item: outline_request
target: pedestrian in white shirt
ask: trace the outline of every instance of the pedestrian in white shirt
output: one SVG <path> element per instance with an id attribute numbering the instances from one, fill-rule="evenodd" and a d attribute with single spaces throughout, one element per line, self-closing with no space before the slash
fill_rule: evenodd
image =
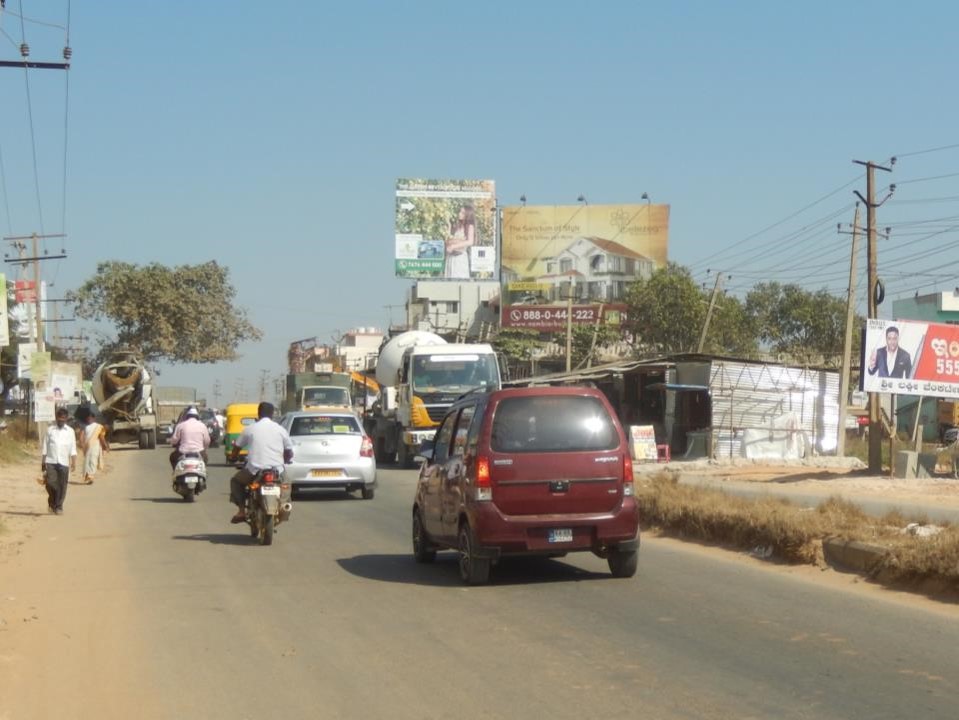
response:
<path id="1" fill-rule="evenodd" d="M 62 514 L 69 478 L 69 472 L 75 469 L 77 453 L 76 432 L 66 424 L 69 412 L 64 408 L 59 408 L 55 414 L 56 423 L 48 428 L 42 447 L 41 468 L 45 476 L 45 485 L 48 495 L 48 510 L 54 514 Z"/>

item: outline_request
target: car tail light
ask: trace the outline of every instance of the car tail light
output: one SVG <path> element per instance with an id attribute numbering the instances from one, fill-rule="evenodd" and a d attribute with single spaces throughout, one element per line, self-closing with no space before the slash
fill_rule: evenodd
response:
<path id="1" fill-rule="evenodd" d="M 274 483 L 275 479 L 275 474 L 271 471 L 265 471 L 262 477 L 264 483 L 270 484 Z"/>
<path id="2" fill-rule="evenodd" d="M 479 456 L 476 461 L 476 479 L 475 483 L 476 491 L 476 500 L 481 501 L 488 501 L 492 499 L 492 493 L 490 467 L 489 457 L 484 456 Z"/>
<path id="3" fill-rule="evenodd" d="M 360 452 L 360 456 L 370 458 L 374 456 L 373 444 L 371 440 L 368 436 L 364 436 L 362 442 Z"/>
<path id="4" fill-rule="evenodd" d="M 623 472 L 624 488 L 623 492 L 624 496 L 634 496 L 634 472 L 632 459 L 629 453 L 624 454 Z"/>

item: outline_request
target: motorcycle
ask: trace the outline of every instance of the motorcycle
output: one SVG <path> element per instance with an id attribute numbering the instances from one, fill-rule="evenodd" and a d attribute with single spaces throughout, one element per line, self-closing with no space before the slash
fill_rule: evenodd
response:
<path id="1" fill-rule="evenodd" d="M 181 495 L 186 502 L 193 502 L 196 495 L 206 490 L 206 465 L 200 453 L 184 453 L 178 460 L 174 469 L 172 486 L 174 491 Z"/>
<path id="2" fill-rule="evenodd" d="M 276 526 L 289 519 L 292 508 L 292 492 L 291 485 L 283 480 L 283 473 L 274 469 L 267 469 L 258 471 L 247 489 L 245 505 L 246 522 L 250 527 L 251 537 L 258 538 L 260 545 L 271 545 Z"/>

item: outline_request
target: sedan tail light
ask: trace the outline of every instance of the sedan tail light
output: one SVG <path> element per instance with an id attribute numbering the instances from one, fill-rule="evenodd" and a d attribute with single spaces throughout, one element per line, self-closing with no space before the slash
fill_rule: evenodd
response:
<path id="1" fill-rule="evenodd" d="M 374 453 L 373 444 L 371 440 L 368 436 L 363 436 L 360 452 L 360 456 L 370 458 L 374 457 Z"/>

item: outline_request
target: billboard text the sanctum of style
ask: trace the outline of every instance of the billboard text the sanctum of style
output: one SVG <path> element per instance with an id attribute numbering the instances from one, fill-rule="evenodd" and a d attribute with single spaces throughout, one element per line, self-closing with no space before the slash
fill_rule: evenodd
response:
<path id="1" fill-rule="evenodd" d="M 395 207 L 395 272 L 397 277 L 462 280 L 497 279 L 497 219 L 495 211 L 495 183 L 491 180 L 455 180 L 399 179 L 396 186 Z"/>
<path id="2" fill-rule="evenodd" d="M 667 259 L 669 206 L 649 203 L 634 205 L 590 205 L 584 204 L 568 206 L 523 206 L 503 208 L 501 277 L 503 302 L 502 326 L 555 331 L 565 327 L 570 313 L 574 324 L 597 323 L 618 324 L 623 318 L 625 296 L 629 285 L 639 279 L 648 279 L 655 269 L 665 266 Z"/>

